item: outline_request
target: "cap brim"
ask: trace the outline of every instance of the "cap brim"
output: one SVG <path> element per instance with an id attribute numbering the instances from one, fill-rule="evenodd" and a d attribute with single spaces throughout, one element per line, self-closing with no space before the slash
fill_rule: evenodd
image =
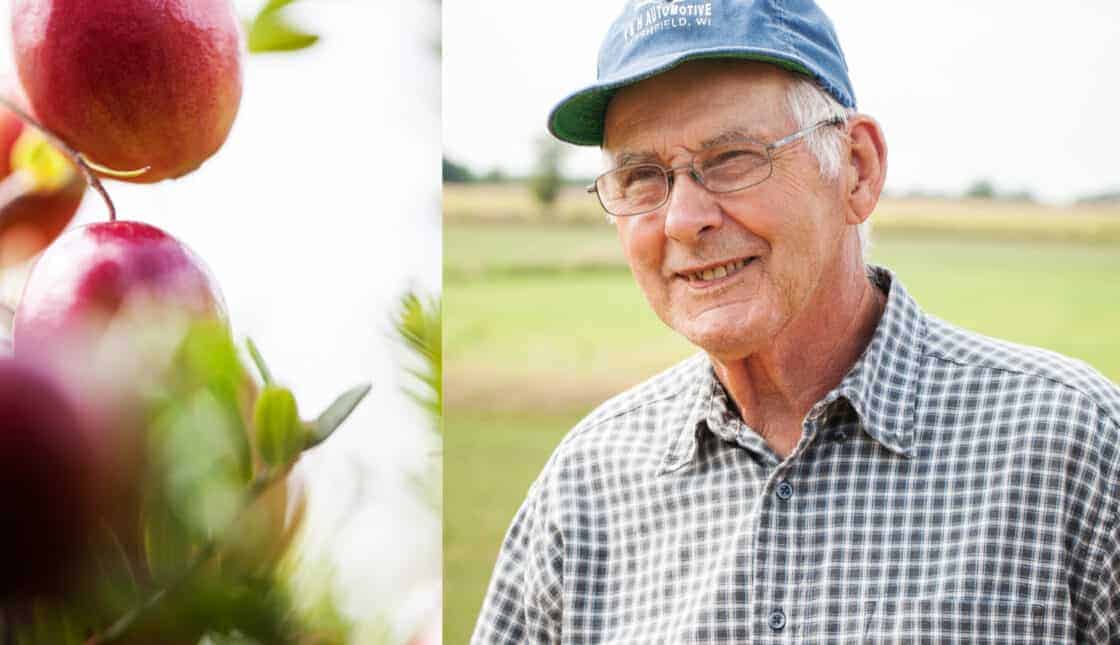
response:
<path id="1" fill-rule="evenodd" d="M 800 74 L 816 77 L 802 62 L 780 52 L 743 48 L 699 51 L 667 57 L 618 78 L 606 79 L 572 94 L 558 103 L 551 112 L 548 119 L 548 129 L 557 138 L 575 145 L 600 146 L 602 142 L 604 116 L 610 101 L 618 90 L 669 70 L 689 60 L 712 58 L 752 60 L 770 63 Z"/>

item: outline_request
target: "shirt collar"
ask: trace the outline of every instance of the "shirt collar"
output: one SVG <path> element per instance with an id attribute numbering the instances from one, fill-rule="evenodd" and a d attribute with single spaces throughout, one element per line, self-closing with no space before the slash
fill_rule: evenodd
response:
<path id="1" fill-rule="evenodd" d="M 809 418 L 822 416 L 837 399 L 846 398 L 858 415 L 868 435 L 893 453 L 910 458 L 914 453 L 914 395 L 917 389 L 926 324 L 924 314 L 896 277 L 887 268 L 868 266 L 869 276 L 873 283 L 888 294 L 886 307 L 868 345 L 837 387 L 828 392 L 810 411 Z M 742 426 L 713 370 L 710 361 L 697 361 L 692 380 L 694 384 L 681 399 L 682 407 L 670 427 L 677 429 L 658 471 L 664 473 L 679 469 L 692 461 L 696 454 L 698 434 L 706 429 L 722 439 L 748 444 L 735 434 L 735 426 Z"/>

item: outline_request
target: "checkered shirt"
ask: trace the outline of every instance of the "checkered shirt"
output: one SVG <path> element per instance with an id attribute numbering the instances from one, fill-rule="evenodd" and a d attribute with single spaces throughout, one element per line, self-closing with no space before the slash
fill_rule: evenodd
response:
<path id="1" fill-rule="evenodd" d="M 531 487 L 504 540 L 472 643 L 1120 643 L 1120 454 L 1120 389 L 1082 362 L 966 332 L 924 313 L 887 270 L 873 267 L 870 276 L 889 295 L 885 312 L 865 351 L 839 385 L 814 406 L 803 422 L 803 437 L 784 461 L 738 417 L 704 354 L 696 356 L 602 405 L 566 436 Z"/>

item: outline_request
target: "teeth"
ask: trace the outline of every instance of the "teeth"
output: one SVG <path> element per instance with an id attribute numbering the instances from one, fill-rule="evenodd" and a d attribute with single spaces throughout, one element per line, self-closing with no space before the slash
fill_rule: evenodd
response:
<path id="1" fill-rule="evenodd" d="M 698 280 L 709 281 L 715 279 L 723 278 L 741 269 L 748 263 L 748 259 L 740 259 L 715 268 L 693 273 L 689 276 L 691 280 Z"/>

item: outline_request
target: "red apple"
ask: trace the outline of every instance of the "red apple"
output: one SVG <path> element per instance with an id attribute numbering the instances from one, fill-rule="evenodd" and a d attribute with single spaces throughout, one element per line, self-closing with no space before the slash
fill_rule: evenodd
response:
<path id="1" fill-rule="evenodd" d="M 239 105 L 242 82 L 243 39 L 239 22 L 229 0 L 15 0 L 12 5 L 13 44 L 19 76 L 35 114 L 48 129 L 97 163 L 123 171 L 149 166 L 151 170 L 127 181 L 148 183 L 181 176 L 195 169 L 218 150 L 227 137 Z"/>
<path id="2" fill-rule="evenodd" d="M 0 357 L 0 517 L 4 518 L 0 541 L 0 603 L 34 594 L 61 590 L 95 531 L 91 523 L 94 465 L 89 457 L 89 437 L 74 406 L 61 387 L 47 372 L 28 363 Z"/>
<path id="3" fill-rule="evenodd" d="M 140 367 L 153 355 L 140 336 L 162 335 L 169 342 L 177 344 L 190 323 L 203 317 L 225 321 L 226 310 L 218 285 L 203 261 L 183 243 L 153 225 L 132 221 L 114 221 L 89 224 L 69 230 L 48 247 L 32 267 L 13 318 L 12 341 L 16 355 L 47 360 L 69 372 L 86 371 L 76 375 L 86 390 L 91 378 L 108 383 L 119 382 L 124 371 Z"/>
<path id="4" fill-rule="evenodd" d="M 225 319 L 225 306 L 216 281 L 201 259 L 184 244 L 156 227 L 135 221 L 112 221 L 86 225 L 66 232 L 39 258 L 28 277 L 13 322 L 13 345 L 17 355 L 67 353 L 63 358 L 70 363 L 80 360 L 72 352 L 81 353 L 95 346 L 108 327 L 123 315 L 148 314 L 162 317 L 170 313 L 186 320 L 205 317 Z"/>
<path id="5" fill-rule="evenodd" d="M 25 125 L 21 119 L 0 104 L 0 269 L 23 262 L 40 252 L 61 233 L 74 217 L 85 193 L 86 183 L 78 169 L 33 128 Z M 19 105 L 25 102 L 10 90 L 4 93 Z"/>
<path id="6" fill-rule="evenodd" d="M 216 282 L 202 260 L 183 243 L 154 226 L 134 221 L 114 221 L 84 225 L 62 234 L 37 260 L 27 278 L 12 324 L 12 345 L 15 356 L 48 364 L 56 373 L 102 436 L 97 447 L 107 460 L 119 462 L 113 469 L 127 472 L 142 467 L 144 442 L 136 435 L 146 413 L 142 393 L 162 378 L 190 324 L 203 318 L 226 320 L 225 306 Z"/>
<path id="7" fill-rule="evenodd" d="M 49 364 L 96 433 L 95 459 L 109 474 L 102 485 L 113 504 L 99 511 L 112 517 L 109 521 L 131 553 L 139 552 L 141 543 L 137 511 L 139 500 L 136 479 L 145 470 L 144 391 L 161 379 L 190 323 L 201 318 L 225 319 L 225 307 L 216 282 L 200 258 L 185 245 L 158 228 L 140 222 L 118 221 L 91 224 L 67 231 L 40 256 L 30 272 L 14 316 L 12 340 L 15 357 Z"/>
<path id="8" fill-rule="evenodd" d="M 0 105 L 0 179 L 7 177 L 11 173 L 10 152 L 14 143 L 24 129 L 24 122 L 11 111 Z"/>

